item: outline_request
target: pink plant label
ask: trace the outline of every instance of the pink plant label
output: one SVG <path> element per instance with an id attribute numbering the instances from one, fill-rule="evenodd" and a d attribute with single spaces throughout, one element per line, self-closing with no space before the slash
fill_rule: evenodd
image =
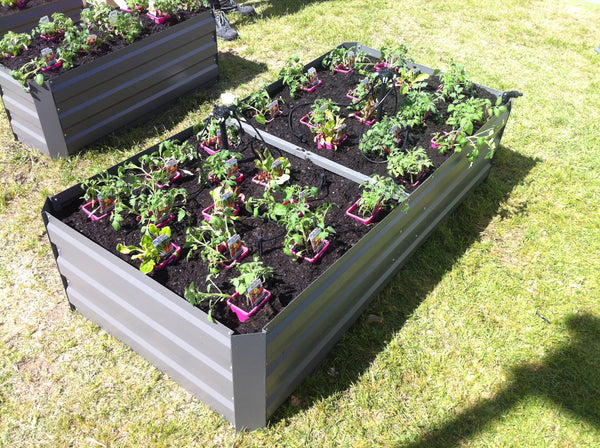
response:
<path id="1" fill-rule="evenodd" d="M 177 172 L 178 165 L 178 161 L 175 159 L 169 159 L 165 164 L 165 168 L 164 168 L 166 173 L 169 178 L 175 176 Z"/>
<path id="2" fill-rule="evenodd" d="M 41 52 L 43 58 L 45 63 L 49 67 L 56 64 L 57 63 L 53 50 L 50 48 L 44 48 Z"/>
<path id="3" fill-rule="evenodd" d="M 270 116 L 273 117 L 279 112 L 279 105 L 277 100 L 275 100 L 269 104 L 269 108 Z"/>
<path id="4" fill-rule="evenodd" d="M 115 200 L 112 198 L 104 198 L 100 195 L 98 195 L 97 198 L 100 205 L 100 212 L 105 213 L 112 210 L 115 206 Z"/>
<path id="5" fill-rule="evenodd" d="M 227 208 L 232 208 L 234 204 L 234 200 L 233 193 L 230 189 L 229 191 L 226 191 L 222 194 L 220 196 L 221 201 L 224 208 L 229 207 Z"/>
<path id="6" fill-rule="evenodd" d="M 281 176 L 283 173 L 283 169 L 282 164 L 283 160 L 280 158 L 279 158 L 275 160 L 272 165 L 272 170 L 276 175 L 277 176 Z"/>
<path id="7" fill-rule="evenodd" d="M 243 251 L 243 246 L 240 235 L 236 234 L 227 240 L 227 245 L 229 250 L 230 258 L 235 260 L 241 256 Z"/>
<path id="8" fill-rule="evenodd" d="M 339 141 L 341 141 L 346 134 L 346 124 L 342 124 L 335 129 L 336 135 L 336 139 Z"/>
<path id="9" fill-rule="evenodd" d="M 239 175 L 239 169 L 237 160 L 234 156 L 232 158 L 226 161 L 225 163 L 227 171 L 227 177 L 230 178 L 237 178 Z"/>
<path id="10" fill-rule="evenodd" d="M 170 237 L 166 234 L 162 234 L 153 240 L 153 244 L 159 253 L 161 258 L 167 257 L 170 253 Z"/>
<path id="11" fill-rule="evenodd" d="M 255 279 L 247 289 L 247 295 L 250 302 L 253 307 L 258 301 L 263 297 L 265 293 L 265 289 L 263 288 L 262 283 L 260 279 Z"/>
<path id="12" fill-rule="evenodd" d="M 356 58 L 355 54 L 353 51 L 349 51 L 347 55 L 348 57 L 348 66 L 349 68 L 353 68 L 355 64 Z"/>
<path id="13" fill-rule="evenodd" d="M 317 227 L 309 234 L 308 238 L 310 242 L 313 252 L 316 253 L 320 252 L 320 251 L 325 243 L 323 239 L 319 236 L 321 232 L 321 229 Z"/>
<path id="14" fill-rule="evenodd" d="M 312 66 L 308 71 L 308 84 L 311 86 L 315 86 L 317 85 L 319 81 L 316 69 Z"/>

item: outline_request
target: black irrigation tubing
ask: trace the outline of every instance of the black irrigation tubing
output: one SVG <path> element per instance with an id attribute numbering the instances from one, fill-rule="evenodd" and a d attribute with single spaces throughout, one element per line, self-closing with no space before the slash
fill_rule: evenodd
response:
<path id="1" fill-rule="evenodd" d="M 257 250 L 257 254 L 259 257 L 263 255 L 263 243 L 266 242 L 272 241 L 280 238 L 286 234 L 286 230 L 284 229 L 281 233 L 274 236 L 270 238 L 263 238 L 262 235 L 259 235 L 255 244 L 253 245 L 255 246 Z M 273 221 L 268 220 L 271 222 Z"/>
<path id="2" fill-rule="evenodd" d="M 231 106 L 230 108 L 232 115 L 237 121 L 241 129 L 243 130 L 242 124 L 239 116 L 243 117 L 236 106 Z M 261 133 L 253 124 L 250 119 L 244 121 L 250 126 L 251 126 L 255 133 L 261 141 L 266 148 L 267 144 L 263 137 Z M 252 152 L 260 158 L 262 157 L 254 148 L 252 144 L 251 145 Z M 280 157 L 283 157 L 283 154 L 280 148 L 275 147 Z"/>

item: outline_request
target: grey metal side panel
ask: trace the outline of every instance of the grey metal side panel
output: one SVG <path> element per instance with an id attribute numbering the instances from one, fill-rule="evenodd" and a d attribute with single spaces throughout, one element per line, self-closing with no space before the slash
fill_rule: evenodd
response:
<path id="1" fill-rule="evenodd" d="M 20 84 L 15 81 L 10 75 L 8 70 L 0 66 L 0 83 L 1 87 L 0 91 L 6 112 L 13 132 L 16 138 L 26 144 L 35 147 L 42 153 L 49 156 L 50 152 L 36 105 L 34 96 L 25 92 Z M 56 111 L 49 111 L 50 115 L 46 118 L 56 126 L 58 122 Z M 62 152 L 66 155 L 66 147 Z"/>
<path id="2" fill-rule="evenodd" d="M 232 422 L 235 417 L 231 346 L 231 331 L 224 326 L 208 322 L 206 314 L 125 262 L 67 226 L 48 213 L 44 213 L 49 237 L 58 255 L 56 261 L 60 272 L 67 284 L 66 292 L 70 303 L 88 318 L 98 324 L 169 375 L 180 384 Z"/>
<path id="3" fill-rule="evenodd" d="M 10 15 L 0 16 L 0 39 L 7 31 L 20 32 L 27 32 L 37 26 L 40 18 L 47 15 L 50 16 L 55 12 L 60 12 L 71 18 L 75 21 L 79 21 L 80 13 L 83 8 L 83 4 L 82 0 L 57 0 L 52 2 L 22 10 Z"/>
<path id="4" fill-rule="evenodd" d="M 262 333 L 238 335 L 232 336 L 233 379 L 235 403 L 235 420 L 232 422 L 237 430 L 253 430 L 266 425 L 265 380 L 266 350 L 266 334 Z"/>
<path id="5" fill-rule="evenodd" d="M 441 221 L 468 196 L 478 184 L 485 180 L 491 168 L 491 159 L 484 158 L 489 149 L 481 148 L 481 156 L 472 165 L 466 157 L 467 151 L 455 154 L 449 159 L 408 198 L 410 209 L 405 213 L 399 207 L 373 229 L 319 278 L 295 299 L 264 328 L 267 333 L 267 357 L 266 370 L 267 416 L 271 415 L 319 363 L 380 290 L 386 285 L 413 253 L 429 236 Z M 489 122 L 480 132 L 497 125 L 496 133 L 500 133 L 508 118 L 508 112 Z"/>

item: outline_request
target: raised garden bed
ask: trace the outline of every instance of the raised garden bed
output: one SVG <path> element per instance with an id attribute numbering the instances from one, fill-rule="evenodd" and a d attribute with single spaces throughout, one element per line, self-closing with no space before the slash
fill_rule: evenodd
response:
<path id="1" fill-rule="evenodd" d="M 278 137 L 261 132 L 274 154 L 280 149 L 291 161 L 290 181 L 312 186 L 322 186 L 318 198 L 310 204 L 312 209 L 324 201 L 338 203 L 330 218 L 338 228 L 323 256 L 315 263 L 297 261 L 281 252 L 281 240 L 274 238 L 262 248 L 261 259 L 267 265 L 287 266 L 286 272 L 277 272 L 268 285 L 272 297 L 244 323 L 224 306 L 213 311 L 216 322 L 209 322 L 205 306 L 192 306 L 181 296 L 189 280 L 201 282 L 207 267 L 194 257 L 185 262 L 185 248 L 177 261 L 146 276 L 139 271 L 139 262 L 117 252 L 116 243 L 130 244 L 141 237 L 132 219 L 123 220 L 121 232 L 114 232 L 107 221 L 89 221 L 81 211 L 83 188 L 77 185 L 47 200 L 42 213 L 70 305 L 116 336 L 234 424 L 237 429 L 254 429 L 266 424 L 267 419 L 321 360 L 362 311 L 441 221 L 486 178 L 491 168 L 490 147 L 480 146 L 480 156 L 470 161 L 466 150 L 451 154 L 406 198 L 409 208 L 397 207 L 387 214 L 380 215 L 374 225 L 367 226 L 344 215 L 356 198 L 359 183 L 370 176 Z M 197 161 L 192 161 L 182 176 L 172 185 L 194 191 L 193 198 L 186 204 L 191 220 L 171 224 L 173 242 L 180 244 L 188 226 L 203 220 L 201 213 L 212 202 L 205 190 L 198 190 Z M 242 140 L 243 156 L 238 165 L 245 178 L 239 183 L 248 197 L 258 197 L 263 188 L 249 180 L 257 173 L 252 150 L 257 141 L 247 135 Z M 278 232 L 275 225 L 259 221 L 240 209 L 239 225 L 244 228 L 244 240 L 252 255 L 258 252 L 256 241 L 259 235 L 268 239 Z M 508 100 L 506 112 L 487 121 L 475 135 L 490 135 L 498 144 L 509 115 L 512 100 Z M 200 152 L 199 141 L 194 141 L 192 128 L 172 137 L 180 141 L 190 140 Z M 124 166 L 156 151 L 154 147 L 119 165 Z M 248 133 L 258 133 L 253 127 L 245 124 Z M 488 89 L 494 96 L 502 93 Z M 115 174 L 118 166 L 107 171 Z M 277 90 L 277 83 L 269 88 Z"/>
<path id="2" fill-rule="evenodd" d="M 78 20 L 80 13 L 83 8 L 83 4 L 82 0 L 55 0 L 43 2 L 28 2 L 25 7 L 20 9 L 16 7 L 6 8 L 0 16 L 0 39 L 7 31 L 20 32 L 27 32 L 34 28 L 38 24 L 40 17 L 49 16 L 55 12 L 60 12 L 71 18 L 75 21 Z"/>
<path id="3" fill-rule="evenodd" d="M 46 80 L 41 86 L 32 80 L 28 81 L 29 93 L 9 74 L 9 70 L 0 65 L 0 92 L 15 138 L 50 157 L 66 157 L 108 133 L 145 117 L 192 90 L 209 87 L 217 81 L 219 76 L 214 16 L 208 9 L 190 18 L 108 54 Z"/>

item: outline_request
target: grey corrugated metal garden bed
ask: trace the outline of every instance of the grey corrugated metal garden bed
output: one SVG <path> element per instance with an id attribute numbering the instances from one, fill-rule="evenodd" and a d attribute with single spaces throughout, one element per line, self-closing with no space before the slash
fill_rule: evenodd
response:
<path id="1" fill-rule="evenodd" d="M 77 186 L 47 200 L 42 213 L 69 302 L 73 307 L 127 344 L 231 422 L 237 429 L 261 427 L 280 405 L 318 364 L 374 297 L 397 272 L 403 264 L 444 218 L 468 196 L 488 175 L 493 161 L 484 157 L 489 149 L 481 148 L 482 155 L 472 163 L 466 158 L 467 150 L 453 155 L 410 195 L 408 211 L 394 210 L 268 323 L 258 334 L 235 334 L 221 323 L 210 323 L 205 313 L 59 220 L 61 209 L 82 195 L 81 187 Z M 365 177 L 288 143 L 266 136 L 274 144 L 280 144 L 281 149 L 305 157 L 330 170 L 356 181 Z M 509 111 L 485 124 L 480 133 L 494 127 L 498 143 L 510 111 L 510 102 Z M 193 132 L 189 129 L 173 138 L 183 140 Z"/>
<path id="2" fill-rule="evenodd" d="M 82 0 L 56 0 L 54 1 L 16 11 L 12 14 L 8 14 L 0 17 L 0 39 L 7 31 L 20 32 L 28 32 L 38 25 L 40 17 L 49 16 L 56 12 L 62 13 L 78 22 L 83 5 Z"/>
<path id="3" fill-rule="evenodd" d="M 5 67 L 0 66 L 0 91 L 15 138 L 51 157 L 62 157 L 70 155 L 108 133 L 140 119 L 194 89 L 208 87 L 217 82 L 219 76 L 214 18 L 211 11 L 205 11 L 190 19 L 150 36 L 124 48 L 66 72 L 45 82 L 42 87 L 30 81 L 31 93 L 26 93 Z"/>

